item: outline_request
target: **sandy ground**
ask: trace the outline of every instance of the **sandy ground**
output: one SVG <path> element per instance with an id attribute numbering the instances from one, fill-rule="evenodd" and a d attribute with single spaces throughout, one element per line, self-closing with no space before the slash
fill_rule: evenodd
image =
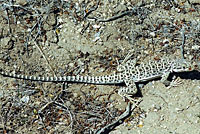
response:
<path id="1" fill-rule="evenodd" d="M 126 56 L 131 50 L 133 54 L 132 59 L 138 59 L 138 64 L 146 60 L 159 59 L 170 56 L 174 56 L 181 57 L 180 45 L 184 42 L 184 55 L 186 59 L 193 60 L 200 60 L 200 41 L 199 37 L 200 31 L 200 2 L 193 0 L 172 2 L 164 1 L 160 2 L 120 1 L 116 0 L 110 1 L 100 1 L 97 9 L 92 12 L 84 19 L 80 20 L 88 10 L 98 4 L 94 1 L 64 1 L 65 8 L 57 7 L 59 11 L 53 11 L 57 8 L 52 8 L 53 12 L 48 12 L 39 6 L 35 6 L 41 13 L 42 17 L 45 21 L 41 24 L 42 28 L 38 28 L 41 21 L 38 16 L 23 15 L 15 16 L 10 8 L 8 8 L 9 18 L 9 23 L 1 2 L 0 23 L 0 67 L 7 72 L 30 75 L 45 76 L 83 75 L 106 75 L 116 71 L 117 61 L 121 63 Z M 117 85 L 96 85 L 71 83 L 67 84 L 59 83 L 48 83 L 19 80 L 0 76 L 0 103 L 1 107 L 0 116 L 0 132 L 7 133 L 88 133 L 103 127 L 107 125 L 118 118 L 126 108 L 127 104 L 116 92 L 121 87 Z M 182 84 L 178 86 L 169 89 L 158 80 L 139 85 L 139 97 L 143 100 L 128 119 L 123 123 L 112 131 L 111 134 L 153 134 L 157 133 L 170 134 L 183 134 L 187 133 L 196 134 L 200 133 L 200 72 L 190 72 L 185 74 L 171 74 L 180 76 Z M 134 11 L 133 14 L 126 15 L 107 22 L 98 22 L 98 19 L 105 19 L 124 13 L 121 11 L 130 11 Z M 20 1 L 15 5 L 20 5 L 26 7 L 29 3 L 25 1 Z M 30 33 L 32 27 L 37 24 L 35 29 Z M 22 9 L 14 9 L 19 13 Z M 57 104 L 63 104 L 64 108 Z M 40 30 L 41 34 L 37 35 Z M 25 45 L 26 41 L 29 45 Z"/>

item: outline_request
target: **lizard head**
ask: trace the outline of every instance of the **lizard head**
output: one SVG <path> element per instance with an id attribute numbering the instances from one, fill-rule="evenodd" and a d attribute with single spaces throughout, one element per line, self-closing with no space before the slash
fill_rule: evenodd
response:
<path id="1" fill-rule="evenodd" d="M 183 59 L 178 59 L 180 60 L 176 60 L 173 66 L 173 71 L 176 72 L 186 72 L 191 71 L 198 70 L 198 65 L 196 63 Z"/>

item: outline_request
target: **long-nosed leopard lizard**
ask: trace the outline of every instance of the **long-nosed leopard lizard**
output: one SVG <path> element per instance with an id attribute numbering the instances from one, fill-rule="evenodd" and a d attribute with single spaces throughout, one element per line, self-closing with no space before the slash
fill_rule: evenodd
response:
<path id="1" fill-rule="evenodd" d="M 126 96 L 130 96 L 136 94 L 137 90 L 136 84 L 135 83 L 139 82 L 143 82 L 155 79 L 161 77 L 161 82 L 163 82 L 167 81 L 167 79 L 170 73 L 175 72 L 181 72 L 192 71 L 197 69 L 197 66 L 192 64 L 192 63 L 184 59 L 174 59 L 167 58 L 159 60 L 146 62 L 136 66 L 134 60 L 129 60 L 127 61 L 123 64 L 118 66 L 117 72 L 110 75 L 100 76 L 78 76 L 80 75 L 75 76 L 53 77 L 46 77 L 32 76 L 20 75 L 9 73 L 0 70 L 0 74 L 4 76 L 20 79 L 36 81 L 53 82 L 77 82 L 81 83 L 102 84 L 112 84 L 125 83 L 126 87 L 124 87 L 120 88 L 118 92 L 121 96 L 125 97 Z"/>

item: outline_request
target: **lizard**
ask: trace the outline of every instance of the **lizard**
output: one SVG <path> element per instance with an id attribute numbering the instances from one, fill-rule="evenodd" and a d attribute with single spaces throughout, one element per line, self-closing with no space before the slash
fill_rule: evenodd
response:
<path id="1" fill-rule="evenodd" d="M 136 61 L 134 60 L 127 60 L 125 63 L 118 65 L 117 70 L 116 72 L 110 75 L 98 76 L 84 76 L 78 75 L 74 76 L 52 77 L 51 77 L 30 76 L 18 74 L 8 73 L 4 71 L 0 70 L 0 75 L 13 78 L 20 79 L 35 81 L 50 82 L 75 82 L 79 83 L 98 84 L 116 84 L 125 83 L 125 87 L 121 87 L 118 91 L 118 94 L 123 97 L 129 97 L 134 95 L 138 92 L 137 91 L 136 83 L 141 82 L 152 80 L 157 78 L 161 78 L 161 82 L 166 83 L 164 82 L 168 82 L 167 78 L 168 78 L 170 73 L 177 72 L 185 72 L 192 71 L 197 69 L 197 65 L 196 64 L 192 64 L 192 62 L 184 59 L 174 58 L 175 59 L 167 58 L 163 58 L 160 60 L 150 60 L 146 62 L 136 65 Z"/>

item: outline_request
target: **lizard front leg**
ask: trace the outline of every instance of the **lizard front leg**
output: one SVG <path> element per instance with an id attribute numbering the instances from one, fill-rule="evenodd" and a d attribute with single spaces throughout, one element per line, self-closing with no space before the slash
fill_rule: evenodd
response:
<path id="1" fill-rule="evenodd" d="M 168 86 L 167 89 L 170 89 L 171 87 L 175 87 L 180 85 L 182 82 L 179 76 L 178 78 L 174 77 L 173 77 L 171 82 L 166 79 L 169 77 L 170 72 L 166 72 L 168 73 L 164 73 L 162 76 L 161 81 L 164 85 Z"/>
<path id="2" fill-rule="evenodd" d="M 161 81 L 165 86 L 169 86 L 170 85 L 170 81 L 167 80 L 170 74 L 170 72 L 166 72 L 161 76 L 161 78 L 162 76 Z"/>

